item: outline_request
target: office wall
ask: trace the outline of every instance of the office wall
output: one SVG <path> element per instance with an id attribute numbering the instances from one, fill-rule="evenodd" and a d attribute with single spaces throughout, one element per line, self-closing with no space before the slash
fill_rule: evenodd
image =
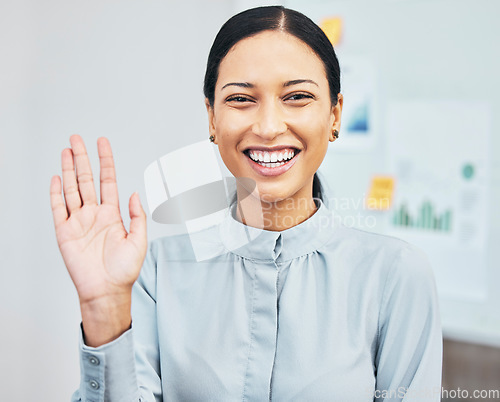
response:
<path id="1" fill-rule="evenodd" d="M 2 229 L 0 233 L 0 384 L 2 401 L 22 402 L 29 401 L 51 402 L 68 401 L 79 382 L 78 343 L 79 310 L 77 296 L 58 251 L 53 228 L 49 202 L 49 184 L 52 174 L 60 174 L 60 151 L 69 145 L 69 136 L 77 132 L 85 139 L 96 174 L 98 170 L 96 139 L 101 136 L 109 137 L 115 153 L 122 211 L 128 226 L 128 198 L 133 191 L 139 191 L 144 202 L 143 171 L 150 162 L 173 149 L 208 137 L 206 114 L 202 92 L 204 68 L 210 45 L 219 27 L 233 13 L 233 3 L 227 0 L 195 1 L 110 1 L 17 0 L 0 2 L 0 224 Z"/>

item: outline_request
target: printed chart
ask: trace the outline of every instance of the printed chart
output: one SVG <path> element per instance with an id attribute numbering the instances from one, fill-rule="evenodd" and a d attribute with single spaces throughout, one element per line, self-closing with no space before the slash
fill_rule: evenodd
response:
<path id="1" fill-rule="evenodd" d="M 440 213 L 436 212 L 435 207 L 430 200 L 425 200 L 418 209 L 418 215 L 412 216 L 406 204 L 402 204 L 394 211 L 392 223 L 395 227 L 406 228 L 413 228 L 438 232 L 451 232 L 452 210 L 448 209 Z"/>
<path id="2" fill-rule="evenodd" d="M 490 162 L 489 153 L 490 113 L 487 105 L 479 102 L 435 101 L 409 101 L 395 103 L 390 106 L 388 113 L 388 159 L 391 174 L 396 178 L 394 201 L 389 218 L 390 233 L 422 248 L 429 258 L 435 272 L 438 289 L 442 297 L 463 300 L 481 301 L 487 297 L 487 275 L 486 250 L 488 219 L 488 205 Z"/>

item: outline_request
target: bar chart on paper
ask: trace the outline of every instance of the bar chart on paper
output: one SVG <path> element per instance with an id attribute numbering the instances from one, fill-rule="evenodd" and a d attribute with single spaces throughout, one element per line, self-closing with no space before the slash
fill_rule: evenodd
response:
<path id="1" fill-rule="evenodd" d="M 450 232 L 452 229 L 452 224 L 453 214 L 451 208 L 441 211 L 437 210 L 431 201 L 425 200 L 427 201 L 422 202 L 416 214 L 409 210 L 408 205 L 402 204 L 395 208 L 395 210 L 393 214 L 392 223 L 395 227 L 402 228 L 410 228 L 438 232 Z"/>
<path id="2" fill-rule="evenodd" d="M 393 206 L 387 217 L 389 233 L 420 247 L 429 258 L 434 270 L 440 295 L 445 298 L 461 300 L 482 301 L 487 297 L 487 285 L 485 244 L 487 239 L 489 172 L 488 142 L 489 130 L 489 108 L 480 102 L 444 101 L 405 101 L 392 104 L 388 114 L 388 148 L 389 173 L 394 175 L 396 183 Z M 470 147 L 469 135 L 474 131 L 474 146 Z M 419 126 L 411 123 L 415 116 L 419 116 Z M 455 116 L 468 116 L 459 119 Z"/>

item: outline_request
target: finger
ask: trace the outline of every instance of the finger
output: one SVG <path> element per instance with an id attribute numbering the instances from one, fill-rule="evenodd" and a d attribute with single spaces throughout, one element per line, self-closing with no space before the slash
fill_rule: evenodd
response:
<path id="1" fill-rule="evenodd" d="M 147 244 L 146 216 L 141 204 L 138 193 L 134 193 L 130 198 L 129 203 L 129 214 L 131 219 L 130 226 L 130 230 L 128 235 L 128 239 L 129 239 L 136 245 L 139 250 L 146 250 Z"/>
<path id="2" fill-rule="evenodd" d="M 54 222 L 56 229 L 59 225 L 67 220 L 68 216 L 66 206 L 63 199 L 62 195 L 61 180 L 59 176 L 53 176 L 51 180 L 50 187 L 50 196 L 51 206 Z"/>
<path id="3" fill-rule="evenodd" d="M 61 157 L 62 169 L 63 185 L 64 197 L 69 214 L 81 207 L 82 204 L 79 191 L 75 173 L 73 155 L 71 149 L 67 148 L 62 151 Z"/>
<path id="4" fill-rule="evenodd" d="M 72 135 L 70 138 L 70 142 L 72 147 L 74 160 L 76 168 L 78 187 L 83 204 L 97 204 L 97 200 L 96 195 L 91 167 L 85 146 L 85 145 L 82 139 L 79 135 Z"/>
<path id="5" fill-rule="evenodd" d="M 100 164 L 100 185 L 101 203 L 112 204 L 117 206 L 119 205 L 119 201 L 114 162 L 111 147 L 109 141 L 103 137 L 98 139 L 98 149 Z"/>

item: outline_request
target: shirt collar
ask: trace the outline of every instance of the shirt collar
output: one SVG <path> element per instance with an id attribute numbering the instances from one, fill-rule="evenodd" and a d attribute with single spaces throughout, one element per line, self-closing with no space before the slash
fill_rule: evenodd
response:
<path id="1" fill-rule="evenodd" d="M 313 215 L 301 223 L 291 228 L 279 232 L 261 229 L 245 225 L 234 217 L 236 203 L 230 207 L 226 216 L 219 227 L 222 241 L 226 250 L 245 258 L 255 260 L 261 260 L 286 261 L 315 251 L 331 237 L 331 230 L 335 225 L 333 216 L 324 203 L 319 200 L 319 207 Z"/>

